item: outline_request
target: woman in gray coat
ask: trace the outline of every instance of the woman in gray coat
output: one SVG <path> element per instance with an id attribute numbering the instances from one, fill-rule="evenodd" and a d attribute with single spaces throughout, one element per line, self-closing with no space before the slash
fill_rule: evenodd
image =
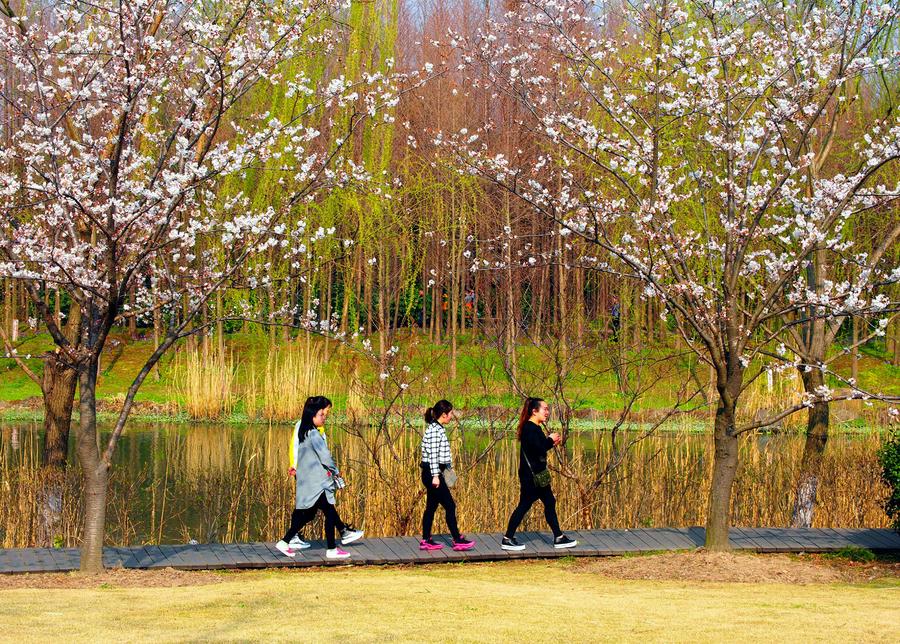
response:
<path id="1" fill-rule="evenodd" d="M 331 407 L 331 401 L 321 395 L 307 398 L 298 429 L 298 444 L 296 462 L 296 500 L 290 526 L 283 539 L 276 544 L 276 548 L 287 556 L 293 557 L 297 552 L 288 544 L 304 525 L 313 519 L 317 511 L 321 510 L 325 518 L 325 534 L 328 548 L 325 556 L 330 559 L 346 559 L 351 554 L 336 546 L 335 529 L 341 522 L 334 505 L 335 501 L 334 494 L 341 476 L 323 436 L 317 431 L 324 425 Z"/>

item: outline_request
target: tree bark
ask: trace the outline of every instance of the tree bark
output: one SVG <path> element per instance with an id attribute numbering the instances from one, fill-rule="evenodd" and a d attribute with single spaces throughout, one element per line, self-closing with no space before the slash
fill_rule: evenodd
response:
<path id="1" fill-rule="evenodd" d="M 81 368 L 79 379 L 79 401 L 80 417 L 76 439 L 77 453 L 82 468 L 83 484 L 84 520 L 80 567 L 81 573 L 98 573 L 103 571 L 102 549 L 104 539 L 106 506 L 108 486 L 108 468 L 101 458 L 99 453 L 96 420 L 96 384 L 97 366 L 94 361 Z"/>
<path id="2" fill-rule="evenodd" d="M 808 410 L 807 431 L 791 524 L 795 528 L 808 528 L 812 526 L 820 470 L 828 437 L 829 425 L 829 402 L 818 401 Z M 814 369 L 807 373 L 801 373 L 806 393 L 813 393 L 818 386 L 824 384 L 824 379 L 821 371 Z"/>
<path id="3" fill-rule="evenodd" d="M 76 385 L 78 384 L 77 371 L 61 361 L 57 353 L 51 353 L 45 360 L 41 386 L 44 405 L 44 417 L 43 466 L 57 469 L 64 469 L 67 461 L 69 435 Z"/>
<path id="4" fill-rule="evenodd" d="M 716 412 L 714 431 L 715 453 L 712 479 L 709 496 L 706 526 L 706 549 L 716 551 L 726 551 L 730 549 L 729 536 L 731 521 L 731 495 L 738 464 L 738 445 L 739 439 L 735 431 L 736 396 L 724 393 L 720 390 L 718 405 Z"/>

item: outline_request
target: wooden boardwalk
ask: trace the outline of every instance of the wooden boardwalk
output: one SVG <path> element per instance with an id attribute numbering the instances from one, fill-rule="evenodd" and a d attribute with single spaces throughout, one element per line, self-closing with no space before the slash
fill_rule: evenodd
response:
<path id="1" fill-rule="evenodd" d="M 108 547 L 104 549 L 105 566 L 143 569 L 170 568 L 186 570 L 303 567 L 330 565 L 416 564 L 455 561 L 486 561 L 547 558 L 566 556 L 606 556 L 659 551 L 690 550 L 703 546 L 706 531 L 700 527 L 615 530 L 569 531 L 568 535 L 578 540 L 576 548 L 555 550 L 549 533 L 519 532 L 516 537 L 527 546 L 524 551 L 508 552 L 500 549 L 500 534 L 469 534 L 478 543 L 473 550 L 458 553 L 447 547 L 438 551 L 419 551 L 416 537 L 365 538 L 345 548 L 353 554 L 349 560 L 333 561 L 325 559 L 324 541 L 314 541 L 312 546 L 291 559 L 276 551 L 273 543 L 258 543 Z M 900 552 L 900 535 L 887 529 L 825 529 L 731 528 L 731 543 L 736 550 L 770 553 L 829 552 L 848 547 L 862 547 L 879 553 Z M 79 550 L 72 548 L 28 548 L 24 549 L 0 549 L 0 573 L 61 572 L 75 570 L 79 567 Z M 436 538 L 448 545 L 448 539 L 443 535 Z"/>

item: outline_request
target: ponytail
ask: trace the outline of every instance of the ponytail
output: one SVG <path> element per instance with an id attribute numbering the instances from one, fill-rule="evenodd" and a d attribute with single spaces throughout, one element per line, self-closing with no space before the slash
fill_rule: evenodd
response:
<path id="1" fill-rule="evenodd" d="M 524 426 L 530 419 L 531 415 L 540 409 L 540 403 L 545 402 L 542 398 L 530 397 L 525 400 L 522 408 L 517 429 L 517 439 L 521 441 L 522 430 Z"/>
<path id="2" fill-rule="evenodd" d="M 453 405 L 449 401 L 442 399 L 426 410 L 424 416 L 425 422 L 429 424 L 433 423 L 444 414 L 448 413 L 453 410 Z"/>

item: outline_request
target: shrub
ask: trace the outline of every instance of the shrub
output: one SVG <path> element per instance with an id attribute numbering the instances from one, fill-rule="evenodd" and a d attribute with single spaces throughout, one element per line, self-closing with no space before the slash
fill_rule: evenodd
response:
<path id="1" fill-rule="evenodd" d="M 900 533 L 900 432 L 895 431 L 879 450 L 879 457 L 882 468 L 882 478 L 891 491 L 885 503 L 885 511 L 892 521 L 892 527 Z"/>
<path id="2" fill-rule="evenodd" d="M 869 549 L 855 546 L 848 546 L 826 555 L 827 558 L 840 559 L 864 563 L 871 562 L 876 559 L 876 555 Z"/>

